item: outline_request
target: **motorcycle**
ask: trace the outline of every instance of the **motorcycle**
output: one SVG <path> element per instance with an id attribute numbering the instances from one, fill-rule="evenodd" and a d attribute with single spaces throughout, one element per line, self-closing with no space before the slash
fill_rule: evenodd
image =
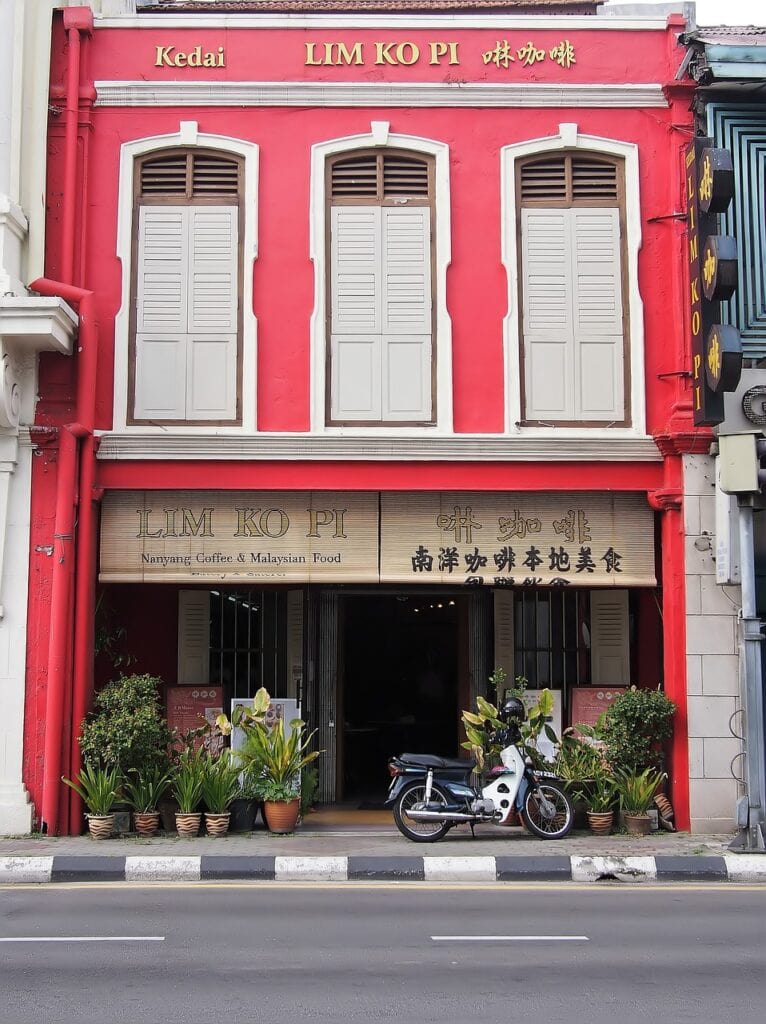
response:
<path id="1" fill-rule="evenodd" d="M 505 728 L 495 733 L 492 738 L 503 746 L 500 755 L 501 765 L 491 771 L 480 790 L 471 785 L 470 776 L 476 766 L 476 762 L 424 754 L 402 754 L 391 759 L 388 766 L 391 782 L 385 806 L 392 807 L 395 824 L 404 836 L 414 842 L 437 842 L 458 824 L 469 824 L 474 835 L 474 825 L 486 823 L 506 825 L 515 811 L 520 815 L 525 826 L 534 835 L 543 839 L 561 839 L 572 829 L 574 813 L 571 801 L 552 773 L 534 770 L 531 759 L 519 750 L 520 731 L 514 718 L 523 720 L 524 709 L 520 702 L 513 698 L 503 708 L 507 718 Z M 512 703 L 520 705 L 521 710 L 507 708 Z"/>

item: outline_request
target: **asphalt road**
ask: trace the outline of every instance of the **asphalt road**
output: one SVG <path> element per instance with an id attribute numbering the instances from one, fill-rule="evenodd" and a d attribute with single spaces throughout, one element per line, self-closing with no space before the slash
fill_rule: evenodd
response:
<path id="1" fill-rule="evenodd" d="M 310 885 L 268 883 L 258 886 L 173 886 L 10 887 L 0 890 L 0 1020 L 1 1024 L 150 1022 L 299 1024 L 304 1021 L 376 1022 L 568 1022 L 720 1022 L 761 1017 L 766 989 L 766 888 L 725 886 L 497 887 Z"/>

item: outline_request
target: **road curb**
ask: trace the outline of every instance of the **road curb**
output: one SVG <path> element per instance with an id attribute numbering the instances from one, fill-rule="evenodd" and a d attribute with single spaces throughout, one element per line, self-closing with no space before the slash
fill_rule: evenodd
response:
<path id="1" fill-rule="evenodd" d="M 328 881 L 400 881 L 469 882 L 560 881 L 587 882 L 620 881 L 630 883 L 661 881 L 766 883 L 766 855 L 624 857 L 547 855 L 543 856 L 475 856 L 453 857 L 423 856 L 233 856 L 229 855 L 173 856 L 123 856 L 81 855 L 40 857 L 0 856 L 0 884 L 39 884 L 73 882 L 130 882 L 223 880 Z"/>

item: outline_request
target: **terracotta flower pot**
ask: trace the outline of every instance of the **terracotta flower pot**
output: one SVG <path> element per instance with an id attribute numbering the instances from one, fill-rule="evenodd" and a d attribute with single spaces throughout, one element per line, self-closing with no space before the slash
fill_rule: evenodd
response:
<path id="1" fill-rule="evenodd" d="M 614 811 L 602 812 L 587 811 L 587 816 L 590 830 L 593 834 L 600 835 L 608 835 L 611 831 L 613 825 Z"/>
<path id="2" fill-rule="evenodd" d="M 300 800 L 297 798 L 288 802 L 281 802 L 264 801 L 264 814 L 269 830 L 275 833 L 288 833 L 294 831 L 299 814 L 300 806 Z"/>
<path id="3" fill-rule="evenodd" d="M 230 812 L 220 813 L 212 813 L 206 812 L 204 816 L 205 820 L 205 825 L 207 834 L 214 837 L 218 837 L 226 835 L 229 829 L 230 819 Z"/>
<path id="4" fill-rule="evenodd" d="M 201 812 L 195 813 L 183 813 L 177 812 L 175 815 L 176 828 L 178 832 L 179 836 L 189 838 L 195 837 L 198 835 L 202 817 Z"/>
<path id="5" fill-rule="evenodd" d="M 157 810 L 152 812 L 134 812 L 133 819 L 135 832 L 141 836 L 148 837 L 153 836 L 157 833 L 159 826 L 160 815 Z"/>
<path id="6" fill-rule="evenodd" d="M 97 815 L 87 814 L 89 834 L 94 840 L 101 840 L 110 838 L 114 831 L 114 814 L 102 815 Z"/>
<path id="7" fill-rule="evenodd" d="M 633 815 L 625 813 L 624 817 L 626 829 L 629 835 L 644 836 L 648 834 L 650 830 L 651 820 L 648 815 Z"/>

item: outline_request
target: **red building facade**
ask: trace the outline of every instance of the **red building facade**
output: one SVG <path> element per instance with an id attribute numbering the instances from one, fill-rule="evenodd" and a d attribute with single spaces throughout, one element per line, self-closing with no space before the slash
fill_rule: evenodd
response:
<path id="1" fill-rule="evenodd" d="M 262 686 L 296 703 L 320 736 L 323 800 L 355 800 L 383 790 L 386 756 L 404 747 L 457 754 L 459 711 L 481 692 L 493 667 L 559 691 L 562 727 L 603 705 L 620 685 L 662 686 L 679 706 L 670 769 L 679 825 L 689 824 L 681 455 L 709 444 L 691 425 L 684 318 L 682 155 L 691 130 L 688 87 L 677 84 L 682 22 L 530 14 L 254 15 L 150 11 L 94 21 L 87 8 L 68 9 L 54 24 L 49 141 L 47 279 L 34 287 L 69 300 L 81 316 L 78 357 L 43 356 L 33 488 L 25 758 L 26 780 L 40 819 L 51 832 L 78 829 L 78 809 L 58 780 L 78 766 L 77 725 L 112 666 L 92 649 L 115 635 L 134 667 L 225 705 Z"/>

